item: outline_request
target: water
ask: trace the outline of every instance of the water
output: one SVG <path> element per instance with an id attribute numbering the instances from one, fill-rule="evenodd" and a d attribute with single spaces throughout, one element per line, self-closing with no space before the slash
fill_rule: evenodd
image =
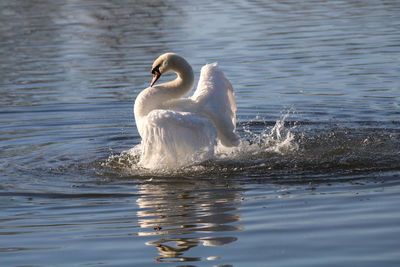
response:
<path id="1" fill-rule="evenodd" d="M 0 6 L 0 258 L 1 266 L 327 266 L 398 266 L 400 262 L 400 211 L 400 120 L 400 3 L 396 1 L 203 1 L 196 3 L 181 1 L 36 1 L 1 1 Z M 183 55 L 192 64 L 197 76 L 202 65 L 217 61 L 234 86 L 238 105 L 238 131 L 245 143 L 234 152 L 221 151 L 218 159 L 172 172 L 152 172 L 135 167 L 136 158 L 125 153 L 140 142 L 133 118 L 132 106 L 136 95 L 149 84 L 151 63 L 158 55 L 172 51 Z"/>

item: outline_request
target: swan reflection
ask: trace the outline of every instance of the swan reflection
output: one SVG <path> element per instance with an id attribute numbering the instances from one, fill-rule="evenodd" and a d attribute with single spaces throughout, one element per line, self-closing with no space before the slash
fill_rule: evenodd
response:
<path id="1" fill-rule="evenodd" d="M 240 221 L 240 216 L 237 211 L 241 201 L 241 190 L 236 188 L 228 187 L 224 184 L 219 185 L 208 181 L 195 181 L 181 178 L 177 180 L 173 180 L 143 183 L 138 186 L 140 198 L 136 201 L 139 207 L 138 215 L 140 228 L 138 235 L 143 236 L 157 236 L 161 238 L 144 243 L 157 248 L 159 255 L 155 261 L 172 262 L 210 260 L 215 260 L 220 258 L 214 255 L 205 258 L 197 257 L 185 257 L 184 254 L 191 249 L 200 246 L 209 247 L 223 246 L 238 240 L 231 234 L 244 228 L 236 223 Z"/>

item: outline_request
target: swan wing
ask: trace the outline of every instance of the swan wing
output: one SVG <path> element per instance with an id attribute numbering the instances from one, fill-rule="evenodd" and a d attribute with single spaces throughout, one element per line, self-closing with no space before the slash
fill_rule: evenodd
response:
<path id="1" fill-rule="evenodd" d="M 218 132 L 218 137 L 223 145 L 230 147 L 239 145 L 239 138 L 235 132 L 236 128 L 236 110 L 237 108 L 232 85 L 219 68 L 217 63 L 211 63 L 202 67 L 198 85 L 196 90 L 191 98 L 194 101 L 198 103 L 199 110 L 213 122 Z"/>
<path id="2" fill-rule="evenodd" d="M 153 110 L 148 115 L 142 129 L 142 153 L 140 163 L 144 167 L 153 169 L 168 168 L 174 168 L 201 161 L 208 159 L 213 156 L 214 150 L 216 143 L 217 133 L 211 121 L 195 113 L 174 111 L 172 110 Z"/>

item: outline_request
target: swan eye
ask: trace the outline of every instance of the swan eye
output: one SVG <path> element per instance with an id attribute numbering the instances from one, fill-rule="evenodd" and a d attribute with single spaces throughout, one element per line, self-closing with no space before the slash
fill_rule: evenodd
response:
<path id="1" fill-rule="evenodd" d="M 157 73 L 160 74 L 161 74 L 159 69 L 160 67 L 160 65 L 157 65 L 157 66 L 153 68 L 151 72 L 153 75 Z"/>

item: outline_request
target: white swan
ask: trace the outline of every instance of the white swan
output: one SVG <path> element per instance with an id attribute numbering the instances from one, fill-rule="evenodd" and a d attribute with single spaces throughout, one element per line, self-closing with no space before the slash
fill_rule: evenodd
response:
<path id="1" fill-rule="evenodd" d="M 153 78 L 149 87 L 145 89 L 137 96 L 134 106 L 134 114 L 137 127 L 142 140 L 140 145 L 141 149 L 141 155 L 139 165 L 149 169 L 170 168 L 176 168 L 211 158 L 218 143 L 227 147 L 238 146 L 239 138 L 235 132 L 236 126 L 236 104 L 233 89 L 230 83 L 218 68 L 216 63 L 203 65 L 197 88 L 193 95 L 188 98 L 181 98 L 191 91 L 194 81 L 194 76 L 192 68 L 185 59 L 175 53 L 166 53 L 157 58 L 152 65 Z M 171 70 L 178 74 L 175 80 L 155 86 L 153 86 L 160 76 Z"/>

